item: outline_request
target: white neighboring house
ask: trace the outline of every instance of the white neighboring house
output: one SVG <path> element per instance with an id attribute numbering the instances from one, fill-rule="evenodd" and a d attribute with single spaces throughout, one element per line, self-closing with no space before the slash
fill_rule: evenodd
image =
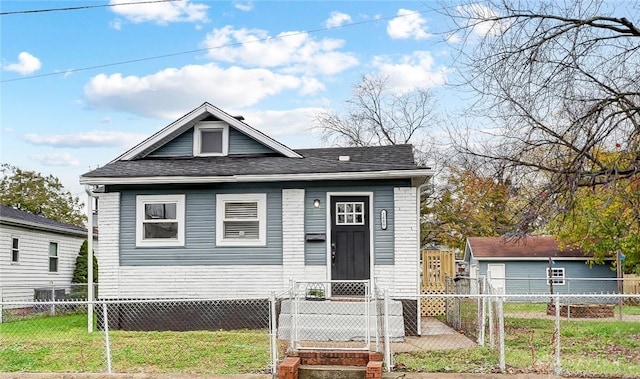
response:
<path id="1" fill-rule="evenodd" d="M 75 262 L 82 244 L 87 239 L 87 232 L 85 228 L 53 220 L 9 207 L 0 205 L 0 299 L 7 301 L 32 301 L 34 297 L 34 289 L 42 288 L 61 287 L 68 288 L 73 276 Z"/>

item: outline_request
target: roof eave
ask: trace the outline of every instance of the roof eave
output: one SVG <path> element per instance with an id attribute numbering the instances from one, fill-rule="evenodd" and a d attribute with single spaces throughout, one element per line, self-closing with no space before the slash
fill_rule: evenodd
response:
<path id="1" fill-rule="evenodd" d="M 382 179 L 412 179 L 418 177 L 430 177 L 434 174 L 432 170 L 428 169 L 416 169 L 412 170 L 396 170 L 356 172 L 314 173 L 251 175 L 206 176 L 163 176 L 141 177 L 80 177 L 80 184 L 87 185 L 116 185 L 121 184 L 125 185 L 148 184 L 191 184 L 214 183 L 261 182 L 298 181 L 311 181 L 334 180 L 348 179 L 353 180 Z"/>
<path id="2" fill-rule="evenodd" d="M 31 229 L 62 234 L 78 236 L 79 237 L 87 237 L 87 230 L 78 230 L 59 227 L 49 225 L 45 225 L 28 221 L 11 218 L 4 217 L 0 219 L 0 224 L 12 226 L 23 227 Z"/>

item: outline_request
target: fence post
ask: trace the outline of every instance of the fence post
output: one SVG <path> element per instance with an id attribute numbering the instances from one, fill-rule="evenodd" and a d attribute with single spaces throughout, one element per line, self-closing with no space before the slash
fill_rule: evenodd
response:
<path id="1" fill-rule="evenodd" d="M 112 373 L 112 369 L 111 354 L 110 345 L 109 332 L 108 319 L 107 306 L 106 302 L 103 302 L 103 325 L 105 336 L 105 348 L 107 364 L 107 373 L 110 374 Z"/>
<path id="2" fill-rule="evenodd" d="M 53 302 L 55 302 L 55 286 L 53 282 L 50 282 L 51 286 L 51 299 L 52 303 L 51 308 L 50 314 L 51 316 L 55 316 L 55 305 Z"/>
<path id="3" fill-rule="evenodd" d="M 390 333 L 389 328 L 389 305 L 387 293 L 388 294 L 386 289 L 383 291 L 384 305 L 384 342 L 385 356 L 386 366 L 387 372 L 391 372 L 392 364 L 391 350 L 389 334 Z"/>
<path id="4" fill-rule="evenodd" d="M 276 306 L 276 301 L 275 294 L 276 293 L 272 292 L 269 299 L 270 303 L 270 328 L 271 334 L 270 338 L 271 348 L 271 360 L 272 362 L 271 373 L 275 375 L 277 372 L 278 357 L 277 340 L 277 335 L 276 337 L 277 330 L 276 325 L 277 321 Z"/>
<path id="5" fill-rule="evenodd" d="M 555 358 L 554 371 L 554 375 L 560 376 L 562 374 L 560 357 L 561 353 L 560 330 L 560 295 L 555 295 L 554 303 L 555 303 L 555 348 Z"/>
<path id="6" fill-rule="evenodd" d="M 504 373 L 506 369 L 505 350 L 505 342 L 504 319 L 503 298 L 499 297 L 497 302 L 498 308 L 498 317 L 499 339 L 499 363 L 501 372 Z"/>
<path id="7" fill-rule="evenodd" d="M 298 350 L 295 347 L 296 336 L 294 336 L 294 331 L 297 335 L 297 310 L 298 312 L 297 305 L 297 283 L 293 280 L 290 292 L 290 304 L 291 312 L 290 310 L 291 315 L 290 330 L 290 341 L 289 350 Z"/>
<path id="8" fill-rule="evenodd" d="M 478 324 L 479 326 L 478 341 L 477 341 L 480 346 L 485 346 L 485 340 L 486 318 L 486 309 L 487 301 L 485 294 L 481 294 L 483 296 L 478 298 L 479 313 L 478 316 L 479 317 Z"/>

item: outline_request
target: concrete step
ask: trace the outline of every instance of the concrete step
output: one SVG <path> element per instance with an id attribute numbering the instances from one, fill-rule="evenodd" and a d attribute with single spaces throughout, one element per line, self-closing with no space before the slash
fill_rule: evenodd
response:
<path id="1" fill-rule="evenodd" d="M 317 365 L 299 365 L 298 378 L 301 379 L 365 379 L 366 367 L 358 366 L 339 366 Z"/>
<path id="2" fill-rule="evenodd" d="M 347 301 L 309 301 L 303 300 L 293 303 L 289 300 L 282 300 L 281 309 L 278 321 L 278 339 L 290 339 L 292 318 L 291 311 L 297 309 L 296 319 L 298 340 L 311 341 L 364 341 L 366 333 L 366 304 L 360 301 L 355 302 Z M 389 333 L 392 342 L 400 342 L 404 340 L 404 321 L 402 303 L 398 301 L 389 301 Z M 377 325 L 383 322 L 382 317 L 377 317 L 376 303 L 370 303 L 369 308 L 369 333 L 373 340 L 377 330 Z"/>

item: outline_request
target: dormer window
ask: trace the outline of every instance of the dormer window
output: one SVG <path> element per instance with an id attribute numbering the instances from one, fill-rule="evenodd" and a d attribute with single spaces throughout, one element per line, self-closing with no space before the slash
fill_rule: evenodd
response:
<path id="1" fill-rule="evenodd" d="M 194 156 L 226 156 L 228 153 L 228 125 L 223 122 L 202 122 L 194 127 Z"/>

